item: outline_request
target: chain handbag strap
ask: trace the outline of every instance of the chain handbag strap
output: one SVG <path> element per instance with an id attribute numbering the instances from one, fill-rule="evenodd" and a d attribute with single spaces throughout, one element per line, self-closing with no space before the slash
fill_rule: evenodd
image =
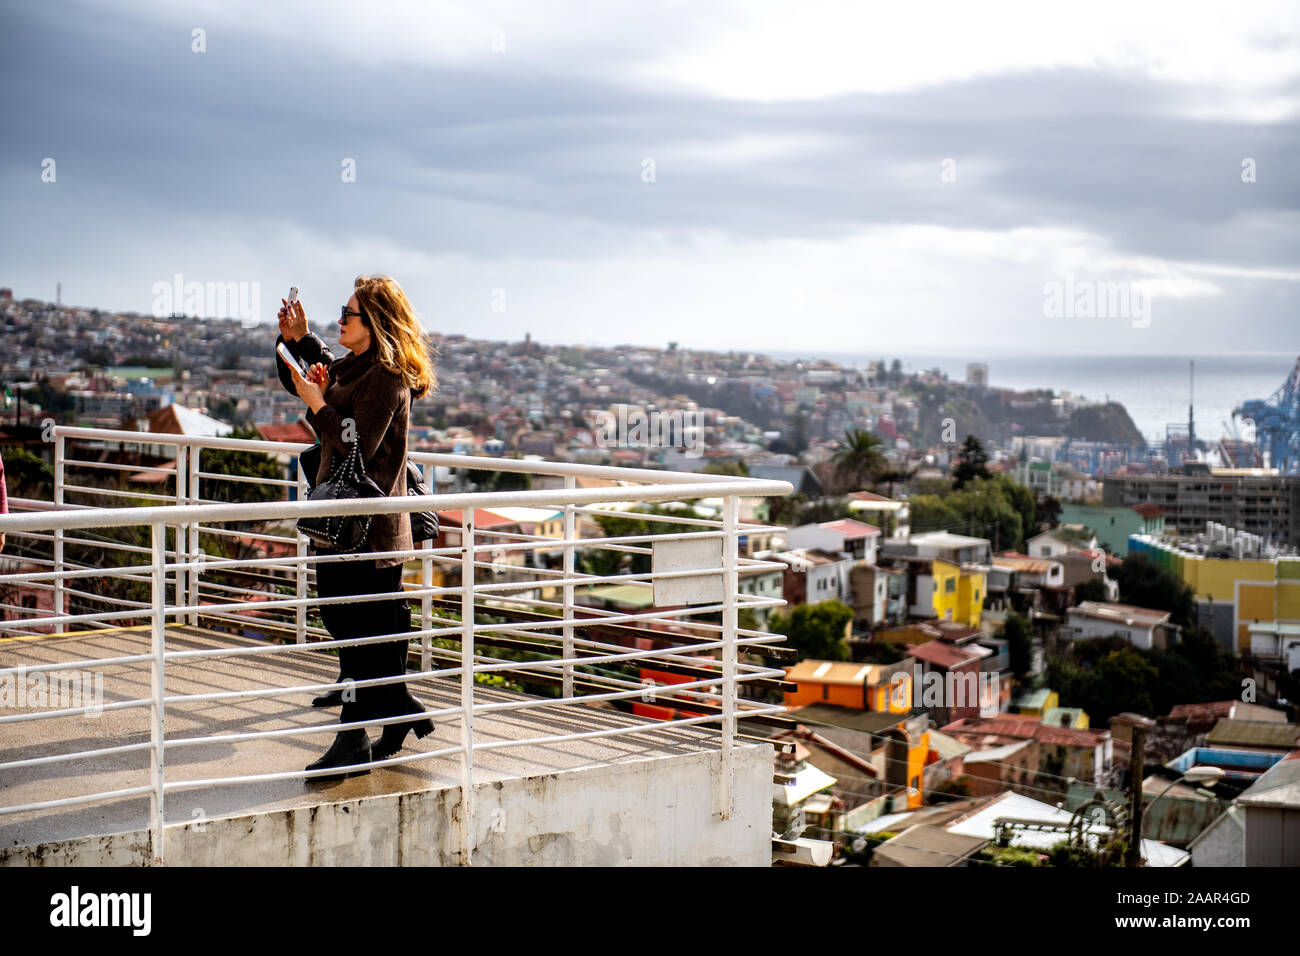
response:
<path id="1" fill-rule="evenodd" d="M 355 530 L 363 541 L 369 528 L 373 514 L 352 516 L 323 516 L 319 518 L 300 518 L 298 524 L 298 529 L 322 546 L 338 547 L 346 527 Z M 347 455 L 332 465 L 330 476 L 322 485 L 337 488 L 341 485 L 355 489 L 369 481 L 360 452 L 359 439 L 350 444 Z M 318 486 L 312 493 L 313 499 L 322 486 Z"/>

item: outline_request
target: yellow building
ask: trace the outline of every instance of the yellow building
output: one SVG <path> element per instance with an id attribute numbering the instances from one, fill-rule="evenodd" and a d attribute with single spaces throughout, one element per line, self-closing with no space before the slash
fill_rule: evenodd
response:
<path id="1" fill-rule="evenodd" d="M 1189 552 L 1145 536 L 1132 536 L 1129 540 L 1129 553 L 1142 555 L 1155 564 L 1168 570 L 1188 584 L 1193 590 L 1198 601 L 1224 605 L 1224 613 L 1231 613 L 1231 632 L 1235 638 L 1235 649 L 1239 654 L 1250 649 L 1249 625 L 1260 622 L 1300 622 L 1300 557 L 1257 558 L 1218 558 Z"/>
<path id="2" fill-rule="evenodd" d="M 934 616 L 942 620 L 950 620 L 976 628 L 980 627 L 983 601 L 987 591 L 987 573 L 974 566 L 962 566 L 939 559 L 932 561 L 933 599 Z"/>
<path id="3" fill-rule="evenodd" d="M 1048 711 L 1059 709 L 1060 705 L 1058 692 L 1043 688 L 1019 695 L 1013 702 L 1017 713 L 1043 718 Z"/>

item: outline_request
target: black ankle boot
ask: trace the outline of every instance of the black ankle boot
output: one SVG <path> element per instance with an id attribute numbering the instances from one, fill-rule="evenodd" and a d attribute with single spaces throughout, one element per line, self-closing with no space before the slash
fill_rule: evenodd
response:
<path id="1" fill-rule="evenodd" d="M 433 724 L 430 718 L 426 717 L 406 722 L 384 725 L 381 740 L 372 745 L 372 760 L 386 759 L 397 753 L 401 748 L 408 732 L 414 731 L 417 738 L 423 738 L 432 732 Z M 423 705 L 408 693 L 408 713 L 417 714 L 424 713 Z"/>
<path id="2" fill-rule="evenodd" d="M 372 759 L 371 743 L 363 727 L 351 730 L 339 732 L 327 752 L 319 759 L 305 768 L 307 771 L 369 763 Z M 368 767 L 341 774 L 312 777 L 307 780 L 330 780 L 367 774 L 371 771 Z"/>
<path id="3" fill-rule="evenodd" d="M 343 703 L 343 688 L 337 688 L 322 695 L 315 697 L 312 702 L 312 707 L 324 707 L 341 706 Z M 344 683 L 346 679 L 341 670 L 334 683 Z"/>

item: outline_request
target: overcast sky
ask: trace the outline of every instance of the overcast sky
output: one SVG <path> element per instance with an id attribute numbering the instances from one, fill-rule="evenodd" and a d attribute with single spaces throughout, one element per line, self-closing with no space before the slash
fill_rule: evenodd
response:
<path id="1" fill-rule="evenodd" d="M 334 319 L 358 272 L 389 272 L 401 282 L 432 331 L 559 342 L 862 352 L 970 350 L 981 359 L 1002 350 L 1168 353 L 1268 350 L 1296 354 L 1300 298 L 1300 15 L 1296 4 L 1087 3 L 491 2 L 394 4 L 223 0 L 180 7 L 168 2 L 6 4 L 0 15 L 0 282 L 22 296 L 52 299 L 61 280 L 64 303 L 151 312 L 156 282 L 260 282 L 262 319 L 271 320 L 283 290 L 298 284 L 312 319 Z M 1046 287 L 1120 281 L 1150 300 L 1147 316 L 1045 316 Z M 45 159 L 54 159 L 55 182 L 41 181 Z M 355 161 L 355 182 L 343 182 L 343 161 Z"/>

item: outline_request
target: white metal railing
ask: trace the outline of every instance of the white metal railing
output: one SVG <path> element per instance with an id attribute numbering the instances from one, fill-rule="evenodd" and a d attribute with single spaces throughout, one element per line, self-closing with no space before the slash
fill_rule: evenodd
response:
<path id="1" fill-rule="evenodd" d="M 163 718 L 169 704 L 297 695 L 346 686 L 336 683 L 166 696 L 164 678 L 168 662 L 320 651 L 397 639 L 420 640 L 420 669 L 400 676 L 346 683 L 358 687 L 438 677 L 459 680 L 459 703 L 427 714 L 461 721 L 458 746 L 375 761 L 368 769 L 460 754 L 463 812 L 459 820 L 462 864 L 472 862 L 474 752 L 656 731 L 666 726 L 718 724 L 723 773 L 717 811 L 725 818 L 733 813 L 733 749 L 738 720 L 783 712 L 783 707 L 742 697 L 744 682 L 771 687 L 784 671 L 740 658 L 741 651 L 767 651 L 784 636 L 739 628 L 739 611 L 783 605 L 785 601 L 740 593 L 739 570 L 783 566 L 739 555 L 739 535 L 771 528 L 739 521 L 740 498 L 790 494 L 789 483 L 735 477 L 413 452 L 432 487 L 435 466 L 560 477 L 563 489 L 307 502 L 305 479 L 251 479 L 271 488 L 296 488 L 299 500 L 223 503 L 202 496 L 212 483 L 250 478 L 202 470 L 203 454 L 215 449 L 276 455 L 295 454 L 309 446 L 275 442 L 60 427 L 54 429 L 54 502 L 12 501 L 30 513 L 0 516 L 10 553 L 20 541 L 33 553 L 20 559 L 5 555 L 13 572 L 0 578 L 0 638 L 54 631 L 84 631 L 148 621 L 149 653 L 0 669 L 0 679 L 43 672 L 149 663 L 151 695 L 102 705 L 102 709 L 149 708 L 150 741 L 0 763 L 0 771 L 138 751 L 150 752 L 149 785 L 1 807 L 0 816 L 148 793 L 153 863 L 163 863 L 164 797 L 171 791 L 338 774 L 349 769 L 297 770 L 195 780 L 167 780 L 166 751 L 216 741 L 232 744 L 264 738 L 317 734 L 411 720 L 410 714 L 377 721 L 168 739 Z M 316 563 L 397 555 L 419 565 L 419 585 L 403 587 L 403 597 L 419 599 L 419 629 L 408 632 L 337 640 L 309 622 L 309 606 L 390 599 L 392 594 L 323 598 L 308 594 Z M 336 556 L 311 555 L 292 522 L 305 515 L 411 512 L 415 510 L 462 511 L 459 545 Z M 676 708 L 674 719 L 515 740 L 476 740 L 474 716 L 578 702 L 639 700 Z M 686 578 L 697 583 L 720 575 L 723 587 L 707 602 L 631 613 L 580 605 L 576 589 L 597 584 L 625 584 L 654 591 L 656 583 Z M 722 539 L 719 565 L 599 572 L 578 569 L 578 556 L 601 551 L 656 556 L 671 543 Z M 274 631 L 276 614 L 290 643 L 169 651 L 166 625 L 239 624 Z M 475 527 L 475 509 L 545 507 L 562 513 L 562 537 Z M 560 695 L 476 703 L 475 675 L 495 673 L 556 684 Z M 583 538 L 579 521 L 622 502 L 621 514 L 685 529 L 655 533 Z M 159 467 L 93 460 L 94 445 L 157 445 L 174 453 L 173 464 Z M 723 501 L 721 519 L 646 514 L 643 504 L 706 498 Z M 692 679 L 657 688 L 613 669 L 621 665 L 664 666 Z M 161 473 L 174 483 L 171 493 L 143 496 L 121 485 L 123 475 Z M 645 628 L 667 646 L 643 651 L 619 643 L 609 629 Z M 90 706 L 0 715 L 0 725 L 88 713 Z M 69 471 L 99 469 L 116 478 L 111 488 L 69 481 Z M 487 647 L 527 646 L 536 659 L 516 660 L 481 652 L 476 637 Z M 560 566 L 510 564 L 508 555 L 561 553 Z M 209 553 L 233 538 L 268 552 L 234 557 Z M 50 595 L 49 608 L 4 600 L 15 588 Z M 149 504 L 94 507 L 66 500 L 70 494 L 126 502 L 143 498 Z M 434 638 L 460 644 L 439 654 L 456 666 L 434 666 Z M 147 543 L 123 541 L 113 529 L 147 529 Z M 616 487 L 577 488 L 581 476 L 616 480 Z M 262 575 L 242 587 L 231 574 Z M 125 581 L 139 586 L 134 597 L 123 593 Z"/>

